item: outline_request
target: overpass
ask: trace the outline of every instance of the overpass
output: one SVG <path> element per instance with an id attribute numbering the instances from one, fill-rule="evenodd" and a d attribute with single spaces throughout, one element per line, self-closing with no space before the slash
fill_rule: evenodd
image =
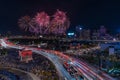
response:
<path id="1" fill-rule="evenodd" d="M 70 59 L 72 58 L 61 53 L 57 53 L 58 55 L 57 56 L 49 53 L 50 52 L 38 50 L 37 48 L 28 48 L 31 50 L 34 52 L 35 52 L 42 55 L 46 57 L 53 62 L 55 66 L 62 78 L 62 79 L 73 80 L 75 79 L 73 78 L 72 78 L 70 74 L 66 71 L 60 62 L 58 58 L 58 57 L 62 57 L 67 60 L 69 61 L 70 60 L 72 64 L 72 66 L 80 72 L 81 72 L 85 80 L 116 80 L 105 73 L 102 72 L 103 75 L 98 74 L 95 69 L 96 68 L 93 68 L 87 64 L 81 61 L 74 59 Z M 23 47 L 24 46 L 10 45 L 6 44 L 6 43 L 7 42 L 2 39 L 0 39 L 1 43 L 2 46 L 7 47 L 19 49 L 25 48 L 25 46 Z"/>
<path id="2" fill-rule="evenodd" d="M 75 39 L 63 38 L 54 38 L 57 39 L 61 41 L 67 42 L 76 41 L 82 41 L 95 42 L 120 42 L 120 40 L 84 40 L 73 38 Z M 11 36 L 7 38 L 12 39 L 43 39 L 41 38 L 45 39 L 49 39 L 46 37 L 41 37 L 43 38 L 37 37 L 31 36 L 33 37 L 29 36 Z"/>
<path id="3" fill-rule="evenodd" d="M 50 60 L 55 66 L 58 72 L 59 72 L 60 80 L 62 79 L 63 80 L 65 79 L 70 80 L 74 80 L 73 76 L 72 78 L 71 76 L 65 69 L 61 63 L 60 62 L 57 56 L 56 56 L 52 54 L 50 54 L 46 52 L 39 50 L 38 50 L 34 48 L 29 48 L 29 49 L 38 54 L 42 55 Z M 22 49 L 26 47 L 24 46 L 18 46 L 14 45 L 14 47 L 12 44 L 12 46 L 8 44 L 5 43 L 7 42 L 3 39 L 0 39 L 0 43 L 3 47 L 8 48 Z"/>

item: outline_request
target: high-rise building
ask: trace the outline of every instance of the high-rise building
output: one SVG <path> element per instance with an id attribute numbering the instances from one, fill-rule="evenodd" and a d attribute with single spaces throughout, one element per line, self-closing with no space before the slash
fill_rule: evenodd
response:
<path id="1" fill-rule="evenodd" d="M 83 28 L 82 27 L 84 26 L 79 25 L 77 26 L 76 27 L 76 34 L 78 38 L 82 39 Z"/>
<path id="2" fill-rule="evenodd" d="M 106 32 L 106 28 L 102 25 L 101 27 L 100 25 L 99 33 L 100 31 L 100 36 L 105 36 Z"/>
<path id="3" fill-rule="evenodd" d="M 82 33 L 82 38 L 86 40 L 89 40 L 90 38 L 91 33 L 90 29 L 84 29 Z"/>
<path id="4" fill-rule="evenodd" d="M 98 40 L 100 35 L 99 30 L 94 30 L 92 34 L 92 39 L 94 40 Z"/>

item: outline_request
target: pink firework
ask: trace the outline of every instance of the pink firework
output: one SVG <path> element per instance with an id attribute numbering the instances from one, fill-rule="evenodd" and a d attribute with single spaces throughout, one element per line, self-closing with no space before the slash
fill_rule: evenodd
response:
<path id="1" fill-rule="evenodd" d="M 35 21 L 39 26 L 38 25 L 37 30 L 39 30 L 39 33 L 42 34 L 48 34 L 49 33 L 49 29 L 50 25 L 49 27 L 50 21 L 50 16 L 48 16 L 48 14 L 44 12 L 39 12 L 41 13 L 37 13 L 37 15 L 35 17 Z"/>
<path id="2" fill-rule="evenodd" d="M 65 22 L 67 17 L 65 12 L 58 10 L 57 11 L 54 15 L 53 14 L 54 20 L 56 23 L 56 24 L 61 25 L 59 24 L 64 24 L 64 22 Z"/>
<path id="3" fill-rule="evenodd" d="M 60 35 L 64 34 L 69 27 L 70 23 L 69 19 L 67 17 L 65 12 L 58 10 L 57 11 L 51 18 L 50 20 L 50 16 L 48 14 L 43 11 L 44 12 L 37 13 L 34 18 L 32 18 L 29 16 L 25 16 L 19 19 L 18 23 L 20 28 L 21 28 L 26 31 L 30 31 L 31 33 L 40 34 L 50 34 L 50 33 L 58 35 L 60 34 Z"/>
<path id="4" fill-rule="evenodd" d="M 69 19 L 67 17 L 65 12 L 58 10 L 57 11 L 53 16 L 54 17 L 52 21 L 51 22 L 51 26 L 55 28 L 52 28 L 52 33 L 55 34 L 64 34 L 67 29 L 69 28 L 69 23 L 70 25 Z"/>
<path id="5" fill-rule="evenodd" d="M 48 26 L 50 22 L 50 18 L 47 13 L 43 12 L 39 12 L 41 13 L 37 13 L 37 16 L 36 14 L 35 18 L 36 23 L 38 23 L 40 27 L 41 26 L 47 27 Z"/>
<path id="6" fill-rule="evenodd" d="M 29 29 L 30 32 L 35 34 L 39 34 L 39 28 L 38 30 L 39 27 L 35 21 L 34 17 L 31 21 L 31 27 Z"/>

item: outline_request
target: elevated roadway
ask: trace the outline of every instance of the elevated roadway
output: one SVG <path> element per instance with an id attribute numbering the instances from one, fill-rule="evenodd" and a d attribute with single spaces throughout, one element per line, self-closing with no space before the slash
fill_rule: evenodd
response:
<path id="1" fill-rule="evenodd" d="M 74 78 L 71 77 L 71 75 L 65 69 L 62 65 L 59 60 L 58 57 L 52 54 L 50 54 L 46 52 L 34 48 L 29 48 L 31 50 L 34 52 L 44 56 L 44 57 L 48 58 L 55 66 L 58 72 L 59 72 L 59 75 L 60 75 L 60 80 L 68 79 L 67 80 L 74 80 Z M 4 39 L 0 39 L 0 43 L 2 46 L 6 48 L 15 48 L 15 49 L 22 49 L 25 48 L 26 46 L 9 45 L 9 44 L 6 44 L 6 41 Z M 27 48 L 28 48 L 28 47 Z"/>
<path id="2" fill-rule="evenodd" d="M 56 51 L 52 51 L 52 53 L 51 55 L 51 51 L 43 50 L 45 51 L 40 50 L 36 48 L 30 48 L 26 46 L 28 48 L 34 52 L 35 52 L 44 56 L 51 60 L 55 65 L 58 71 L 61 75 L 63 77 L 68 79 L 66 80 L 71 80 L 73 79 L 69 74 L 64 68 L 58 59 L 58 57 L 65 60 L 70 61 L 71 65 L 80 72 L 81 72 L 85 80 L 115 80 L 115 79 L 103 72 L 101 72 L 99 73 L 96 68 L 94 68 L 86 63 L 82 61 L 75 59 L 64 54 L 60 52 Z M 6 40 L 5 42 L 2 38 L 0 41 L 2 42 L 1 45 L 7 47 L 19 49 L 25 48 L 25 46 L 23 47 L 24 46 L 10 45 L 6 44 Z"/>

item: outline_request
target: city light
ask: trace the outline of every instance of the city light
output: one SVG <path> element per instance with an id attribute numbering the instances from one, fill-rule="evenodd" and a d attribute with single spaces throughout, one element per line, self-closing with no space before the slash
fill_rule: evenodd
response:
<path id="1" fill-rule="evenodd" d="M 82 30 L 81 26 L 79 29 Z"/>
<path id="2" fill-rule="evenodd" d="M 73 36 L 75 34 L 73 33 L 68 33 L 68 36 Z"/>

